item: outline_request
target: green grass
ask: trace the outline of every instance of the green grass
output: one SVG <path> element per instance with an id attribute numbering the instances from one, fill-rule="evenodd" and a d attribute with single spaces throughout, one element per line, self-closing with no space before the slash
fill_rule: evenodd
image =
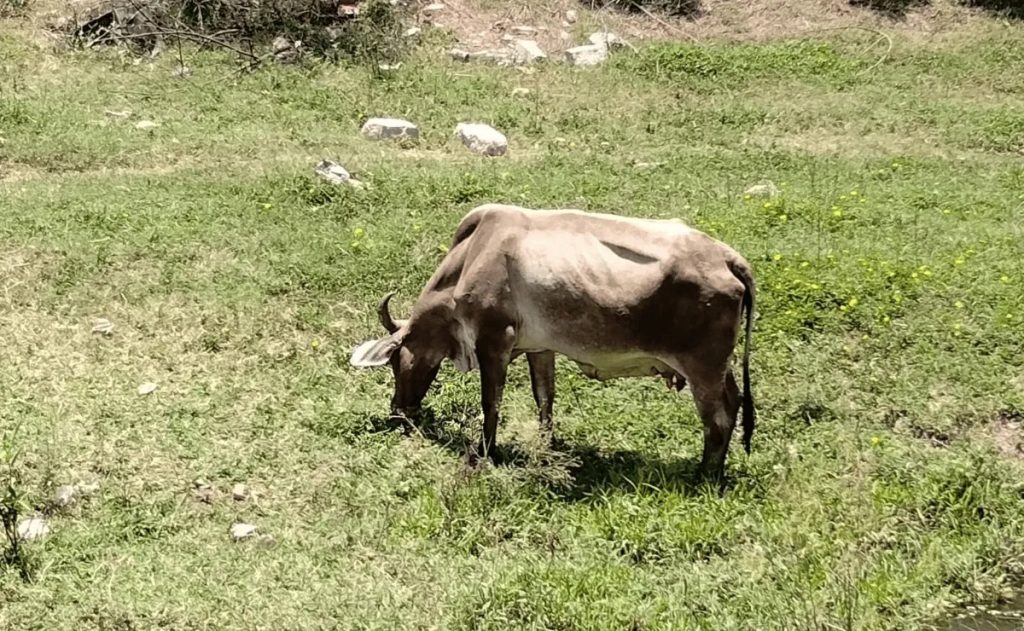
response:
<path id="1" fill-rule="evenodd" d="M 271 67 L 235 78 L 225 57 L 188 52 L 193 79 L 174 79 L 172 58 L 134 65 L 109 53 L 42 52 L 15 28 L 0 36 L 0 394 L 0 430 L 17 433 L 24 494 L 41 506 L 58 484 L 97 479 L 100 493 L 54 518 L 52 535 L 28 546 L 36 581 L 22 584 L 15 568 L 0 568 L 0 628 L 176 628 L 915 629 L 940 619 L 961 603 L 999 599 L 1024 580 L 1024 462 L 1010 453 L 1024 406 L 1024 196 L 1022 79 L 1018 24 L 938 46 L 898 38 L 888 61 L 840 41 L 726 45 L 658 45 L 588 72 L 547 66 L 534 73 L 412 60 L 387 80 L 350 67 Z M 760 421 L 751 457 L 733 447 L 725 496 L 693 482 L 702 434 L 688 391 L 676 396 L 654 381 L 589 382 L 560 362 L 555 423 L 570 447 L 562 454 L 539 449 L 525 365 L 514 366 L 499 438 L 514 465 L 467 472 L 461 450 L 479 434 L 477 377 L 446 368 L 429 398 L 434 421 L 408 434 L 387 425 L 390 375 L 349 369 L 349 349 L 379 332 L 372 308 L 383 293 L 397 288 L 396 311 L 404 313 L 439 260 L 461 216 L 476 204 L 495 201 L 683 219 L 736 246 L 755 266 L 760 291 L 753 366 Z M 467 119 L 491 122 L 510 135 L 510 155 L 478 160 L 452 140 L 454 124 Z M 364 141 L 358 127 L 368 115 L 404 116 L 420 124 L 424 138 L 413 148 Z M 360 192 L 322 184 L 311 169 L 323 156 L 339 160 L 372 187 Z M 277 540 L 273 548 L 231 543 L 227 529 L 235 519 L 254 523 Z M 783 188 L 775 200 L 746 199 L 742 191 L 766 177 Z M 196 479 L 217 485 L 222 494 L 209 506 L 192 499 Z M 248 483 L 257 500 L 233 502 L 230 487 Z M 116 325 L 109 338 L 89 333 L 99 316 Z M 149 133 L 133 127 L 143 117 L 161 125 Z M 160 388 L 144 398 L 135 389 L 149 380 Z M 129 121 L 103 113 L 130 108 Z"/>

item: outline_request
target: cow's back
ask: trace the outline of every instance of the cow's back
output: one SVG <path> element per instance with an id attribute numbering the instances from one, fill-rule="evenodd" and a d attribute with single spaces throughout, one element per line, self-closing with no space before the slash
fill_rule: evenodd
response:
<path id="1" fill-rule="evenodd" d="M 662 346 L 682 343 L 691 327 L 695 332 L 703 316 L 696 305 L 742 296 L 742 285 L 729 273 L 726 260 L 732 252 L 718 242 L 680 222 L 627 218 L 570 210 L 529 210 L 511 206 L 488 205 L 473 210 L 460 225 L 456 238 L 466 247 L 466 263 L 455 293 L 457 311 L 470 327 L 481 309 L 505 314 L 516 328 L 521 350 L 555 350 L 584 363 L 601 364 L 602 356 L 624 352 L 646 354 L 662 352 Z"/>

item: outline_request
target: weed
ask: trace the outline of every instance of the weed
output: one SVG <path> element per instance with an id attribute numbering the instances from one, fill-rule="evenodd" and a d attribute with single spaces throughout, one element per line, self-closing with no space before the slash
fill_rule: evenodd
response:
<path id="1" fill-rule="evenodd" d="M 23 581 L 28 582 L 33 578 L 33 564 L 31 556 L 22 544 L 22 538 L 19 528 L 22 518 L 27 512 L 29 505 L 22 491 L 22 477 L 18 467 L 18 450 L 15 442 L 17 427 L 0 435 L 0 521 L 2 525 L 5 544 L 2 557 L 3 564 L 15 568 Z"/>

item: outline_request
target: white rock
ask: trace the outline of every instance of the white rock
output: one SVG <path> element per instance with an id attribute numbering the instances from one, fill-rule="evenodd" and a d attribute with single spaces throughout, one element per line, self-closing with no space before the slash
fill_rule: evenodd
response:
<path id="1" fill-rule="evenodd" d="M 102 318 L 97 318 L 94 322 L 91 332 L 95 334 L 99 334 L 107 336 L 111 335 L 114 327 L 112 323 L 108 319 Z"/>
<path id="2" fill-rule="evenodd" d="M 566 59 L 575 66 L 592 66 L 597 65 L 605 61 L 609 55 L 607 46 L 590 44 L 571 48 L 565 51 Z"/>
<path id="3" fill-rule="evenodd" d="M 440 12 L 446 9 L 446 6 L 442 3 L 433 3 L 428 5 L 422 9 L 423 13 L 432 14 Z"/>
<path id="4" fill-rule="evenodd" d="M 750 187 L 745 192 L 746 195 L 758 197 L 764 197 L 773 198 L 780 194 L 780 190 L 770 180 Z"/>
<path id="5" fill-rule="evenodd" d="M 547 56 L 539 46 L 535 40 L 517 40 L 515 44 L 515 57 L 517 63 L 530 64 L 547 59 Z"/>
<path id="6" fill-rule="evenodd" d="M 565 16 L 565 20 L 571 24 L 576 22 L 578 18 L 578 14 L 577 11 L 571 9 L 566 11 Z"/>
<path id="7" fill-rule="evenodd" d="M 529 37 L 534 35 L 538 32 L 537 28 L 530 26 L 513 26 L 511 32 L 515 35 L 521 37 Z"/>
<path id="8" fill-rule="evenodd" d="M 407 38 L 415 38 L 420 36 L 422 32 L 422 29 L 418 27 L 411 27 L 405 31 L 404 30 L 403 36 Z"/>
<path id="9" fill-rule="evenodd" d="M 358 189 L 364 188 L 364 184 L 360 181 L 352 177 L 350 173 L 341 165 L 329 160 L 321 160 L 315 167 L 315 173 L 332 184 L 341 185 L 343 184 Z"/>
<path id="10" fill-rule="evenodd" d="M 351 180 L 351 174 L 341 165 L 329 160 L 322 160 L 315 166 L 315 173 L 324 179 L 334 184 L 343 184 Z"/>
<path id="11" fill-rule="evenodd" d="M 107 110 L 103 113 L 110 118 L 125 119 L 129 118 L 132 114 L 131 110 L 123 110 L 117 111 Z"/>
<path id="12" fill-rule="evenodd" d="M 397 62 L 393 64 L 385 63 L 378 64 L 378 69 L 384 72 L 395 71 L 402 67 L 402 62 Z"/>
<path id="13" fill-rule="evenodd" d="M 78 490 L 76 486 L 72 485 L 62 485 L 55 490 L 52 500 L 53 507 L 61 508 L 65 508 L 72 505 L 77 500 L 78 494 Z"/>
<path id="14" fill-rule="evenodd" d="M 512 90 L 511 95 L 514 96 L 526 96 L 531 94 L 531 90 L 527 88 L 523 87 L 517 87 Z"/>
<path id="15" fill-rule="evenodd" d="M 293 63 L 298 60 L 299 54 L 299 49 L 301 42 L 293 42 L 282 36 L 279 36 L 272 41 L 272 52 L 275 58 L 279 63 L 288 64 Z"/>
<path id="16" fill-rule="evenodd" d="M 293 48 L 292 42 L 286 38 L 282 36 L 278 36 L 273 40 L 272 45 L 272 50 L 275 54 L 287 51 Z"/>
<path id="17" fill-rule="evenodd" d="M 623 39 L 612 33 L 604 31 L 591 34 L 588 38 L 592 45 L 603 46 L 611 50 L 616 50 L 624 47 L 628 44 Z"/>
<path id="18" fill-rule="evenodd" d="M 252 536 L 256 533 L 257 527 L 253 525 L 244 523 L 235 523 L 231 526 L 230 533 L 233 540 L 240 541 L 248 538 Z"/>
<path id="19" fill-rule="evenodd" d="M 149 120 L 142 120 L 135 123 L 135 128 L 141 130 L 150 130 L 154 129 L 159 126 L 156 122 Z"/>
<path id="20" fill-rule="evenodd" d="M 371 118 L 362 126 L 362 134 L 368 138 L 377 140 L 382 139 L 417 139 L 419 136 L 419 129 L 412 123 L 402 119 L 380 118 Z"/>
<path id="21" fill-rule="evenodd" d="M 236 483 L 232 488 L 232 496 L 235 501 L 243 501 L 249 498 L 249 489 L 245 484 L 241 483 Z"/>
<path id="22" fill-rule="evenodd" d="M 467 62 L 470 60 L 471 52 L 458 48 L 454 48 L 449 51 L 449 55 L 452 59 L 458 61 Z"/>
<path id="23" fill-rule="evenodd" d="M 47 535 L 50 529 L 47 520 L 40 516 L 36 515 L 22 520 L 17 524 L 17 536 L 24 541 L 29 541 L 41 538 Z"/>
<path id="24" fill-rule="evenodd" d="M 139 395 L 147 395 L 153 393 L 157 388 L 157 384 L 151 382 L 147 382 L 139 385 L 137 391 Z"/>
<path id="25" fill-rule="evenodd" d="M 499 131 L 488 125 L 480 123 L 459 123 L 456 128 L 455 134 L 467 148 L 476 153 L 489 156 L 500 156 L 506 153 L 508 146 L 507 138 Z"/>

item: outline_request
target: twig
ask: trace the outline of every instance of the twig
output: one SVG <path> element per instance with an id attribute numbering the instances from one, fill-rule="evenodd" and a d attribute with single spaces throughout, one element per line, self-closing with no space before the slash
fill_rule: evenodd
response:
<path id="1" fill-rule="evenodd" d="M 192 31 L 182 30 L 165 29 L 141 33 L 121 34 L 109 33 L 94 40 L 89 43 L 90 47 L 98 44 L 110 42 L 138 39 L 155 36 L 173 36 L 216 45 L 225 49 L 230 50 L 243 57 L 253 60 L 258 59 L 251 53 L 214 37 Z"/>

